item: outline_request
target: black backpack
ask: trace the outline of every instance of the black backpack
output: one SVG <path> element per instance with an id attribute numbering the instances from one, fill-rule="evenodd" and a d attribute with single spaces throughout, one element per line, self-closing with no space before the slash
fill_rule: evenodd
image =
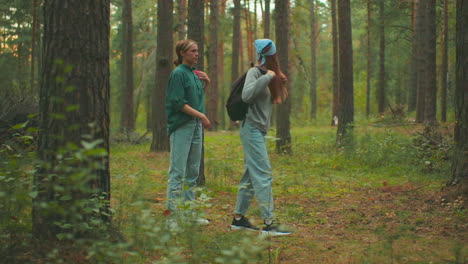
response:
<path id="1" fill-rule="evenodd" d="M 235 81 L 233 83 L 231 86 L 230 94 L 228 98 L 226 103 L 226 107 L 228 115 L 232 121 L 239 121 L 244 119 L 247 113 L 248 109 L 248 104 L 242 101 L 242 93 L 247 73 L 247 71 Z M 256 66 L 260 71 L 263 76 L 267 71 L 261 68 Z"/>

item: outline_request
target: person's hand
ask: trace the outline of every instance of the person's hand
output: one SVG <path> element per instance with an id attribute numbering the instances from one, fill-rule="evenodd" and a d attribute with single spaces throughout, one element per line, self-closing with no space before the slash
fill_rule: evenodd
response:
<path id="1" fill-rule="evenodd" d="M 198 77 L 201 80 L 207 82 L 205 83 L 210 83 L 210 80 L 208 76 L 205 72 L 201 71 L 196 71 L 195 73 Z"/>
<path id="2" fill-rule="evenodd" d="M 211 124 L 208 118 L 204 115 L 203 116 L 201 119 L 202 124 L 203 128 L 208 129 L 211 127 Z"/>
<path id="3" fill-rule="evenodd" d="M 276 73 L 274 71 L 270 70 L 268 70 L 267 73 L 268 74 L 272 76 L 273 77 L 277 76 L 276 75 Z"/>

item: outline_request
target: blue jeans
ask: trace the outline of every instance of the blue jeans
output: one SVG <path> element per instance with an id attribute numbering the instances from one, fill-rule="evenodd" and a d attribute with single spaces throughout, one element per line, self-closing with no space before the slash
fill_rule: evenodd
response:
<path id="1" fill-rule="evenodd" d="M 269 219 L 273 218 L 273 208 L 274 210 L 271 182 L 272 184 L 272 172 L 266 148 L 265 140 L 263 132 L 244 121 L 240 130 L 240 134 L 244 155 L 244 165 L 245 169 L 238 188 L 237 200 L 234 213 L 236 214 L 245 215 L 248 208 L 254 195 L 256 196 L 262 219 Z"/>
<path id="2" fill-rule="evenodd" d="M 168 174 L 167 199 L 167 209 L 175 212 L 179 206 L 184 206 L 185 202 L 195 201 L 195 197 L 193 189 L 196 185 L 197 180 L 199 176 L 199 172 L 202 148 L 202 128 L 201 121 L 197 119 L 193 119 L 183 125 L 170 134 L 170 146 L 171 150 L 170 155 L 170 166 Z"/>

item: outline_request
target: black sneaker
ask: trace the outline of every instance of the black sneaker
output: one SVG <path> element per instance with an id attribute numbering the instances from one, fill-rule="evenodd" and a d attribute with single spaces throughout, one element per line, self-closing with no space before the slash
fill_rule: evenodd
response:
<path id="1" fill-rule="evenodd" d="M 269 236 L 278 236 L 289 235 L 293 232 L 286 229 L 280 224 L 278 223 L 273 222 L 269 225 L 265 223 L 262 229 L 262 235 Z"/>
<path id="2" fill-rule="evenodd" d="M 234 217 L 231 226 L 231 230 L 242 230 L 242 229 L 255 231 L 259 230 L 259 229 L 255 227 L 250 223 L 248 219 L 243 216 L 242 216 L 240 220 L 236 220 Z"/>

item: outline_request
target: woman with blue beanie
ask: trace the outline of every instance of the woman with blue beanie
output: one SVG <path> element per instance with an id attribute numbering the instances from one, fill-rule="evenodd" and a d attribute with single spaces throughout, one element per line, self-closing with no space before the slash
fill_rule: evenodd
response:
<path id="1" fill-rule="evenodd" d="M 254 43 L 257 54 L 258 66 L 250 69 L 247 74 L 242 94 L 242 100 L 250 105 L 245 118 L 241 123 L 240 135 L 244 154 L 244 172 L 239 185 L 236 204 L 234 211 L 234 217 L 231 226 L 233 230 L 241 229 L 258 230 L 258 228 L 254 227 L 245 216 L 252 199 L 256 196 L 261 216 L 264 222 L 261 232 L 270 235 L 289 235 L 291 232 L 282 229 L 279 224 L 273 221 L 274 216 L 273 212 L 274 208 L 273 204 L 272 185 L 272 172 L 266 148 L 265 137 L 269 127 L 273 104 L 281 104 L 287 96 L 287 92 L 285 83 L 287 79 L 280 69 L 274 42 L 269 39 L 257 39 Z M 265 70 L 266 74 L 262 75 L 259 67 Z"/>

